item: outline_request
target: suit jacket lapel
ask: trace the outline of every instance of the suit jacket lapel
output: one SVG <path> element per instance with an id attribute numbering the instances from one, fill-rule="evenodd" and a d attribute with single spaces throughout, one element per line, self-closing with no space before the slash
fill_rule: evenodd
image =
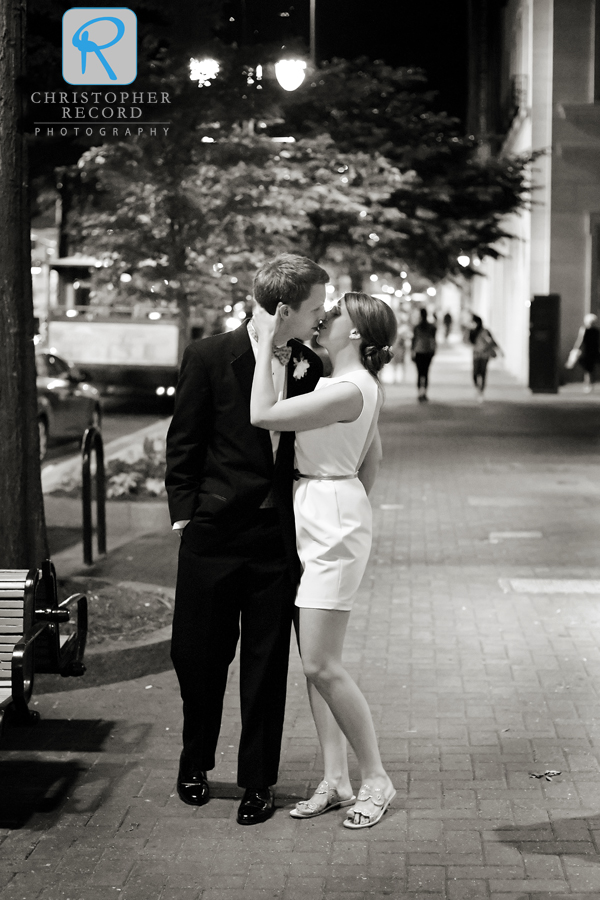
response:
<path id="1" fill-rule="evenodd" d="M 246 327 L 242 326 L 235 331 L 232 336 L 232 353 L 233 359 L 231 365 L 238 382 L 246 404 L 249 408 L 253 377 L 255 366 L 255 359 Z M 255 433 L 267 460 L 269 468 L 273 468 L 273 451 L 269 431 L 261 428 L 254 428 Z"/>

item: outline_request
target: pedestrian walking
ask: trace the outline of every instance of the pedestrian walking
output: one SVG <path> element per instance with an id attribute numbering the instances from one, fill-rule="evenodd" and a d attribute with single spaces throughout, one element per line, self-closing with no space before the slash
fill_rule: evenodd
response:
<path id="1" fill-rule="evenodd" d="M 397 333 L 396 340 L 393 347 L 393 359 L 391 364 L 391 368 L 393 372 L 393 383 L 402 383 L 406 375 L 406 364 L 411 344 L 412 336 L 412 330 L 409 324 L 406 314 L 402 313 L 397 319 Z"/>
<path id="2" fill-rule="evenodd" d="M 312 710 L 324 758 L 324 776 L 311 799 L 297 804 L 291 815 L 296 818 L 310 818 L 340 807 L 352 806 L 343 824 L 350 829 L 368 828 L 379 822 L 396 793 L 382 763 L 372 719 L 366 699 L 342 664 L 342 649 L 351 608 L 367 564 L 372 541 L 372 513 L 367 494 L 373 485 L 382 455 L 377 425 L 383 398 L 377 374 L 390 359 L 397 328 L 394 313 L 386 303 L 363 293 L 348 293 L 327 313 L 319 333 L 319 343 L 327 349 L 333 364 L 332 378 L 322 379 L 313 393 L 278 401 L 269 370 L 270 347 L 277 330 L 277 318 L 260 309 L 256 315 L 259 350 L 251 397 L 251 421 L 262 428 L 296 431 L 295 448 L 297 470 L 294 497 L 297 546 L 303 569 L 295 603 L 299 610 L 299 644 Z M 353 794 L 348 771 L 346 738 L 354 750 L 360 767 L 361 785 L 357 799 Z"/>
<path id="3" fill-rule="evenodd" d="M 419 402 L 427 401 L 428 377 L 430 365 L 437 348 L 436 337 L 436 326 L 428 321 L 427 310 L 421 307 L 419 323 L 414 327 L 412 342 L 412 357 L 417 369 L 417 378 L 418 398 Z"/>
<path id="4" fill-rule="evenodd" d="M 183 746 L 176 789 L 182 802 L 199 807 L 210 799 L 207 771 L 214 768 L 228 671 L 241 634 L 240 685 L 242 729 L 238 753 L 237 782 L 245 791 L 236 817 L 239 824 L 250 825 L 265 821 L 275 809 L 272 787 L 277 780 L 284 715 L 291 624 L 300 566 L 297 554 L 292 503 L 294 431 L 254 427 L 250 421 L 250 395 L 259 343 L 251 321 L 234 331 L 191 342 L 184 352 L 167 444 L 167 487 L 171 519 L 181 536 L 171 650 L 183 702 Z M 254 278 L 254 295 L 258 304 L 273 314 L 279 310 L 267 367 L 276 396 L 297 397 L 313 390 L 323 372 L 319 357 L 302 342 L 310 338 L 324 314 L 326 271 L 305 257 L 282 254 L 261 267 Z"/>
<path id="5" fill-rule="evenodd" d="M 496 357 L 498 353 L 503 353 L 488 328 L 484 328 L 482 319 L 473 313 L 472 318 L 473 325 L 469 334 L 469 340 L 473 347 L 473 378 L 478 402 L 483 402 L 486 383 L 487 369 L 489 360 Z"/>
<path id="6" fill-rule="evenodd" d="M 579 330 L 573 349 L 570 353 L 567 368 L 573 368 L 575 364 L 579 364 L 584 370 L 584 384 L 583 389 L 586 394 L 592 392 L 595 381 L 595 368 L 600 356 L 600 331 L 597 316 L 593 314 L 587 314 L 584 318 L 583 323 Z"/>
<path id="7" fill-rule="evenodd" d="M 444 333 L 444 338 L 446 342 L 449 340 L 449 336 L 452 328 L 453 320 L 451 313 L 447 310 L 443 317 Z"/>

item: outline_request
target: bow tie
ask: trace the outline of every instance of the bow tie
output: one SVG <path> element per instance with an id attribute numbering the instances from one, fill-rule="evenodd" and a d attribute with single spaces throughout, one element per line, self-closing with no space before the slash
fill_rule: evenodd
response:
<path id="1" fill-rule="evenodd" d="M 292 348 L 286 345 L 280 346 L 273 345 L 272 349 L 272 353 L 273 357 L 277 359 L 283 366 L 287 366 L 290 360 L 292 352 Z"/>

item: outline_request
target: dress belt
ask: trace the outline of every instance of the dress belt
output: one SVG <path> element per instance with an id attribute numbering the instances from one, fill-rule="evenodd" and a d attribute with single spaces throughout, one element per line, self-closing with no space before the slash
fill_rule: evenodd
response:
<path id="1" fill-rule="evenodd" d="M 313 475 L 300 473 L 297 469 L 294 472 L 294 480 L 302 479 L 324 481 L 334 481 L 352 479 L 358 477 L 358 471 L 351 474 L 343 475 Z"/>

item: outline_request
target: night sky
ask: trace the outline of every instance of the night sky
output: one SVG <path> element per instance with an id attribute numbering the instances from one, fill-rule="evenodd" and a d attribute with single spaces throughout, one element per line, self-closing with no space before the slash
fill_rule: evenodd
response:
<path id="1" fill-rule="evenodd" d="M 327 59 L 336 56 L 352 59 L 362 55 L 398 66 L 417 66 L 426 69 L 431 87 L 439 92 L 437 107 L 463 119 L 465 114 L 467 79 L 467 0 L 316 0 L 317 59 Z M 247 38 L 259 41 L 285 40 L 287 36 L 304 38 L 308 44 L 309 26 L 309 0 L 245 0 Z M 232 31 L 239 26 L 244 0 L 231 0 L 230 11 L 236 16 L 236 23 L 231 26 Z"/>

